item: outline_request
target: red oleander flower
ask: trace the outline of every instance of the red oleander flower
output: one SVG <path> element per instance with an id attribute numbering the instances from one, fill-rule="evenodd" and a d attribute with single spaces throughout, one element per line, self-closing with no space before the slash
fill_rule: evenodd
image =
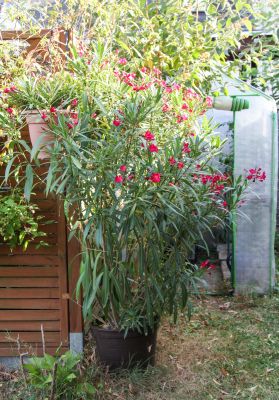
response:
<path id="1" fill-rule="evenodd" d="M 72 129 L 74 126 L 72 123 L 68 122 L 67 125 L 69 129 Z"/>
<path id="2" fill-rule="evenodd" d="M 121 170 L 119 171 L 126 172 L 127 168 L 126 165 L 121 165 L 119 169 Z"/>
<path id="3" fill-rule="evenodd" d="M 197 164 L 196 167 L 196 169 L 200 170 L 201 169 L 201 165 L 199 164 Z"/>
<path id="4" fill-rule="evenodd" d="M 154 144 L 152 144 L 148 147 L 150 152 L 153 153 L 151 152 L 156 152 L 157 154 L 158 150 L 158 147 Z"/>
<path id="5" fill-rule="evenodd" d="M 155 67 L 153 67 L 153 72 L 155 76 L 157 76 L 161 75 L 162 72 L 157 68 Z"/>
<path id="6" fill-rule="evenodd" d="M 11 92 L 11 89 L 10 88 L 6 88 L 2 91 L 5 93 L 6 93 L 6 94 Z"/>
<path id="7" fill-rule="evenodd" d="M 116 118 L 117 119 L 113 120 L 113 125 L 117 127 L 121 125 L 121 121 L 120 120 Z"/>
<path id="8" fill-rule="evenodd" d="M 165 104 L 162 106 L 162 112 L 166 112 L 170 111 L 170 107 L 167 103 L 163 103 Z"/>
<path id="9" fill-rule="evenodd" d="M 181 89 L 181 85 L 177 83 L 175 83 L 172 85 L 172 89 L 175 90 L 180 90 Z"/>
<path id="10" fill-rule="evenodd" d="M 56 113 L 56 108 L 52 106 L 51 108 L 50 106 L 50 112 L 52 113 Z"/>
<path id="11" fill-rule="evenodd" d="M 44 112 L 42 112 L 41 117 L 43 120 L 47 119 L 48 117 L 46 113 Z"/>
<path id="12" fill-rule="evenodd" d="M 159 173 L 152 173 L 149 179 L 153 182 L 155 183 L 159 183 L 161 180 L 161 174 Z"/>
<path id="13" fill-rule="evenodd" d="M 173 166 L 174 165 L 176 164 L 176 161 L 174 157 L 172 157 L 174 156 L 170 157 L 168 161 L 169 161 L 169 164 Z"/>
<path id="14" fill-rule="evenodd" d="M 92 113 L 91 116 L 92 119 L 96 119 L 97 115 L 97 113 Z"/>
<path id="15" fill-rule="evenodd" d="M 9 107 L 5 110 L 11 115 L 14 113 L 14 112 L 13 108 Z"/>
<path id="16" fill-rule="evenodd" d="M 184 114 L 180 115 L 177 115 L 177 123 L 180 123 L 184 121 L 188 120 L 188 116 Z"/>
<path id="17" fill-rule="evenodd" d="M 223 201 L 222 205 L 224 206 L 222 207 L 227 207 L 228 205 L 229 204 L 225 201 Z"/>
<path id="18" fill-rule="evenodd" d="M 142 67 L 141 70 L 142 73 L 147 73 L 148 72 L 148 68 L 146 67 Z"/>
<path id="19" fill-rule="evenodd" d="M 184 110 L 188 110 L 189 108 L 189 106 L 185 103 L 183 103 L 181 108 Z"/>
<path id="20" fill-rule="evenodd" d="M 115 176 L 115 180 L 114 178 L 115 183 L 122 183 L 123 181 L 123 177 L 120 175 Z"/>
<path id="21" fill-rule="evenodd" d="M 177 165 L 178 169 L 182 169 L 184 167 L 184 163 L 182 162 L 178 162 Z"/>
<path id="22" fill-rule="evenodd" d="M 213 99 L 211 97 L 207 96 L 206 99 L 206 105 L 208 108 L 212 108 L 213 106 Z"/>
<path id="23" fill-rule="evenodd" d="M 74 107 L 78 105 L 78 99 L 74 98 L 76 99 L 74 99 L 71 101 L 71 105 Z"/>
<path id="24" fill-rule="evenodd" d="M 78 113 L 76 112 L 71 112 L 70 115 L 71 118 L 74 119 L 78 119 Z"/>
<path id="25" fill-rule="evenodd" d="M 118 63 L 122 65 L 126 65 L 127 63 L 127 59 L 125 58 L 120 58 L 118 61 Z"/>
<path id="26" fill-rule="evenodd" d="M 207 268 L 209 265 L 209 260 L 207 260 L 203 261 L 200 265 L 200 268 Z"/>
<path id="27" fill-rule="evenodd" d="M 168 86 L 166 86 L 165 89 L 166 93 L 170 94 L 170 93 L 174 92 L 173 91 L 172 87 Z"/>
<path id="28" fill-rule="evenodd" d="M 17 89 L 14 85 L 10 87 L 10 91 L 13 92 L 15 92 Z"/>
<path id="29" fill-rule="evenodd" d="M 185 142 L 183 145 L 182 152 L 185 153 L 189 153 L 187 154 L 191 153 L 191 149 L 189 147 L 189 143 Z"/>
<path id="30" fill-rule="evenodd" d="M 147 130 L 144 135 L 144 138 L 148 141 L 152 141 L 156 138 L 155 137 L 149 130 Z"/>
<path id="31" fill-rule="evenodd" d="M 249 170 L 249 174 L 247 175 L 247 179 L 250 180 L 252 180 L 254 182 L 258 180 L 258 181 L 263 182 L 266 178 L 266 174 L 264 170 L 263 172 L 261 168 L 253 168 Z"/>

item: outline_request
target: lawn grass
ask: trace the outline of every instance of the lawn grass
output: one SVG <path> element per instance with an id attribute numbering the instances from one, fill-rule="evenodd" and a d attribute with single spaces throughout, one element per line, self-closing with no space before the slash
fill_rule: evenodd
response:
<path id="1" fill-rule="evenodd" d="M 173 327 L 166 321 L 162 324 L 158 339 L 158 348 L 157 367 L 148 369 L 145 373 L 135 369 L 131 372 L 124 371 L 120 374 L 107 374 L 96 365 L 92 350 L 88 346 L 83 368 L 88 380 L 98 388 L 98 394 L 91 399 L 104 400 L 202 400 L 210 399 L 219 400 L 231 399 L 279 400 L 279 296 L 275 295 L 271 298 L 267 297 L 257 298 L 208 297 L 194 302 L 195 311 L 190 322 L 182 319 L 177 327 Z M 0 389 L 0 399 L 6 400 L 31 399 L 28 395 L 28 391 L 22 389 L 20 376 L 15 375 L 15 380 L 8 382 L 2 382 Z M 42 399 L 32 395 L 32 399 Z"/>
<path id="2" fill-rule="evenodd" d="M 279 297 L 265 298 L 210 298 L 196 303 L 196 312 L 191 321 L 186 323 L 181 322 L 179 327 L 172 327 L 165 322 L 160 330 L 158 352 L 158 365 L 156 369 L 150 369 L 145 375 L 135 374 L 111 378 L 109 386 L 113 388 L 114 395 L 107 398 L 108 394 L 100 395 L 100 399 L 172 400 L 239 399 L 279 400 Z"/>

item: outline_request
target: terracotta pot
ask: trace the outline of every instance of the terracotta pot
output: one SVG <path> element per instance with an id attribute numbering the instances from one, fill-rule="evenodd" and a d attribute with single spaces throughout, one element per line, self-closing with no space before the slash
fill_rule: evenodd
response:
<path id="1" fill-rule="evenodd" d="M 147 335 L 141 334 L 137 331 L 129 330 L 125 338 L 124 331 L 119 331 L 106 328 L 92 327 L 93 335 L 96 341 L 96 355 L 100 362 L 111 370 L 121 368 L 131 368 L 136 365 L 142 368 L 145 368 L 149 365 L 154 365 L 155 361 L 155 356 L 157 336 L 157 329 L 153 332 L 150 331 Z"/>
<path id="2" fill-rule="evenodd" d="M 40 112 L 36 110 L 31 110 L 26 113 L 26 121 L 28 125 L 30 138 L 32 146 L 34 147 L 37 141 L 40 139 L 40 144 L 38 149 L 42 148 L 46 148 L 47 144 L 55 138 L 51 132 L 47 133 L 46 132 L 48 129 L 48 123 L 44 121 L 41 116 Z M 44 150 L 39 150 L 38 154 L 38 158 L 41 159 L 49 158 L 48 151 Z M 41 138 L 43 134 L 43 138 Z"/>

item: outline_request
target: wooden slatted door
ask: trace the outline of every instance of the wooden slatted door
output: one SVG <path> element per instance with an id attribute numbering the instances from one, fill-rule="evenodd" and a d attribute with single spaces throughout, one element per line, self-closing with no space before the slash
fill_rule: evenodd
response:
<path id="1" fill-rule="evenodd" d="M 62 208 L 56 198 L 45 198 L 43 194 L 37 193 L 33 200 L 40 208 L 39 214 L 43 217 L 40 229 L 48 234 L 41 239 L 48 243 L 47 247 L 36 248 L 37 243 L 29 244 L 26 251 L 17 248 L 12 251 L 5 245 L 0 245 L 0 356 L 11 356 L 18 355 L 17 342 L 18 337 L 21 344 L 21 351 L 27 351 L 31 354 L 41 355 L 43 351 L 41 326 L 44 332 L 46 351 L 50 354 L 54 354 L 57 348 L 62 352 L 68 349 L 68 337 L 69 333 L 68 322 L 67 254 L 67 243 L 65 219 Z M 52 221 L 45 225 L 46 221 Z"/>

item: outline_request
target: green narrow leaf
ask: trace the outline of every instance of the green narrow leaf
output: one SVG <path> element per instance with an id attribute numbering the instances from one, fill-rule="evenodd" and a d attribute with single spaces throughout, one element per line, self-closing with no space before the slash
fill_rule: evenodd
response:
<path id="1" fill-rule="evenodd" d="M 30 198 L 33 186 L 33 169 L 31 165 L 32 164 L 28 164 L 26 168 L 26 179 L 24 189 L 24 195 L 27 201 L 30 201 Z"/>

